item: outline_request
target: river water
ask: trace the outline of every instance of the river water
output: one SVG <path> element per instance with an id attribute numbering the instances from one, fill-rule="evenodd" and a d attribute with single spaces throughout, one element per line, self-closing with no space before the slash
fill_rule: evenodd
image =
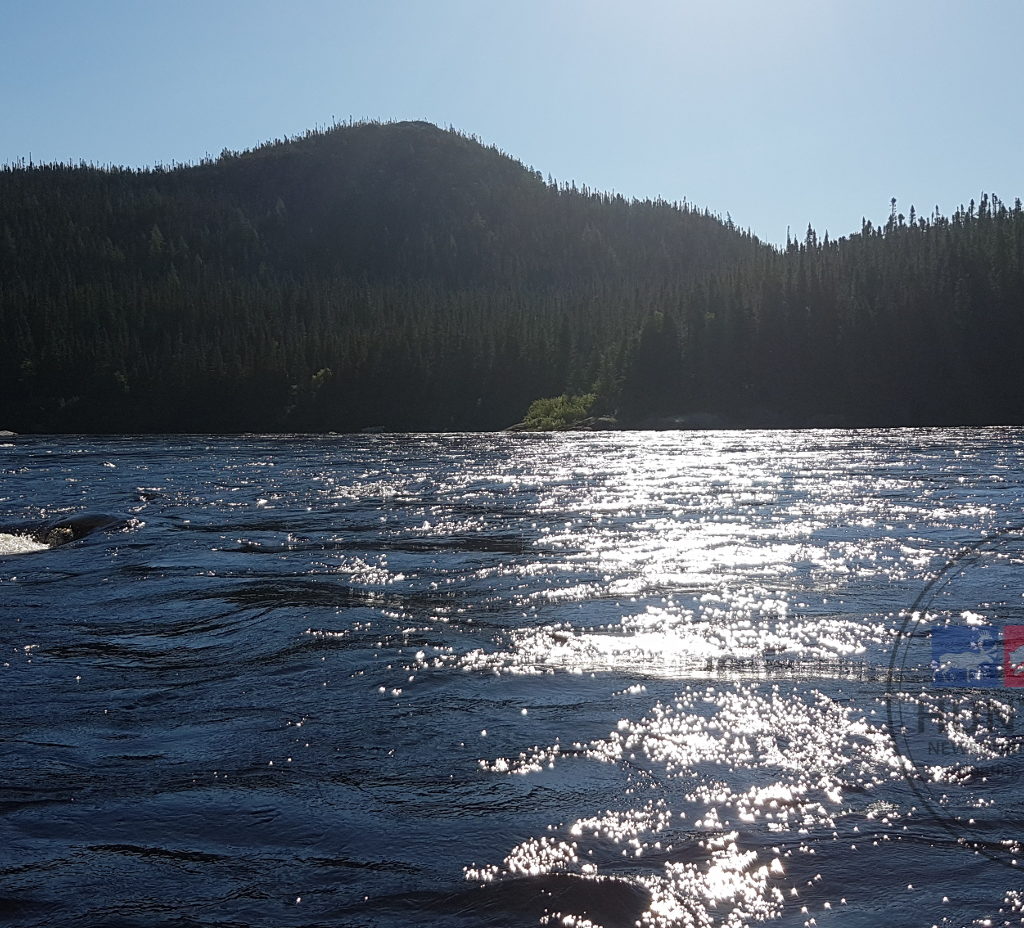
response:
<path id="1" fill-rule="evenodd" d="M 1013 682 L 936 683 L 933 642 L 967 663 L 980 652 L 947 636 L 983 628 L 1010 641 L 1024 619 L 1015 532 L 1024 517 L 1022 429 L 943 430 L 129 438 L 19 437 L 0 447 L 0 916 L 7 926 L 417 926 L 1020 925 L 1024 883 L 1015 859 L 1024 823 Z M 982 693 L 1001 721 L 962 722 Z"/>

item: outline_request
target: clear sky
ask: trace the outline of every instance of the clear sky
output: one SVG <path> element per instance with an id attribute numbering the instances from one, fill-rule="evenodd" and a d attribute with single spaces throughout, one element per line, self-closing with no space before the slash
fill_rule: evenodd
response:
<path id="1" fill-rule="evenodd" d="M 862 217 L 884 221 L 893 196 L 902 212 L 949 212 L 985 190 L 1009 202 L 1024 194 L 1024 73 L 1019 50 L 1024 34 L 1024 0 L 459 0 L 0 0 L 0 162 L 70 160 L 138 166 L 195 159 L 346 119 L 424 119 L 468 132 L 552 177 L 630 196 L 686 200 L 731 218 L 770 242 L 784 242 L 788 226 L 801 238 L 809 222 L 836 237 L 859 229 Z"/>

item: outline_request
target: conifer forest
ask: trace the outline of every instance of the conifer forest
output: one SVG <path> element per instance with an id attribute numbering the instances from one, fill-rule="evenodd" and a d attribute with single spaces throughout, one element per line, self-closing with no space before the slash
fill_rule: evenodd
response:
<path id="1" fill-rule="evenodd" d="M 888 221 L 833 240 L 809 228 L 782 248 L 765 244 L 730 221 L 690 204 L 635 200 L 551 180 L 469 136 L 422 122 L 343 124 L 194 163 L 137 170 L 79 164 L 14 164 L 0 170 L 0 427 L 23 432 L 239 432 L 488 430 L 511 426 L 540 398 L 566 397 L 565 406 L 633 428 L 671 421 L 710 421 L 735 427 L 874 426 L 1024 423 L 1024 210 L 985 191 L 949 216 L 893 201 Z"/>

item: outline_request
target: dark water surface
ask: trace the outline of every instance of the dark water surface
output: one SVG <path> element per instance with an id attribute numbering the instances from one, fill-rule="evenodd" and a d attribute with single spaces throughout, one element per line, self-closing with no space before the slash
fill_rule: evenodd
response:
<path id="1" fill-rule="evenodd" d="M 900 697 L 930 707 L 927 623 L 1024 622 L 1019 586 L 1011 578 L 998 593 L 961 577 L 959 591 L 905 634 L 908 610 L 951 555 L 1024 517 L 1021 429 L 941 430 L 315 437 L 15 438 L 0 451 L 0 923 L 13 926 L 419 926 L 1020 925 L 1024 880 L 1012 861 L 1024 832 L 1024 766 L 1007 736 L 936 756 L 933 770 L 910 759 L 889 734 L 890 661 L 903 640 L 921 644 L 901 657 Z M 1022 559 L 1013 551 L 1000 561 L 1010 574 Z"/>

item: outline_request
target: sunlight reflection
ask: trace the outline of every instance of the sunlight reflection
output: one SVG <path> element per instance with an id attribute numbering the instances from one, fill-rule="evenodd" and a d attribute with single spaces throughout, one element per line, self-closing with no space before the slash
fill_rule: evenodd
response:
<path id="1" fill-rule="evenodd" d="M 786 868 L 777 851 L 769 854 L 756 834 L 759 829 L 798 835 L 809 829 L 836 828 L 841 817 L 866 821 L 875 814 L 857 798 L 869 787 L 896 774 L 900 764 L 883 730 L 820 692 L 788 692 L 779 687 L 748 684 L 727 691 L 697 686 L 687 687 L 672 703 L 656 703 L 645 717 L 621 720 L 606 738 L 565 748 L 558 744 L 480 765 L 497 774 L 532 774 L 554 765 L 586 760 L 621 766 L 629 779 L 657 785 L 661 796 L 630 809 L 610 810 L 576 820 L 564 830 L 518 844 L 500 865 L 466 868 L 466 879 L 492 881 L 509 875 L 569 872 L 590 878 L 616 873 L 609 847 L 617 847 L 625 858 L 651 858 L 657 865 L 632 877 L 648 889 L 653 901 L 641 924 L 648 926 L 741 925 L 779 915 L 786 904 Z M 730 770 L 729 786 L 721 775 Z"/>

